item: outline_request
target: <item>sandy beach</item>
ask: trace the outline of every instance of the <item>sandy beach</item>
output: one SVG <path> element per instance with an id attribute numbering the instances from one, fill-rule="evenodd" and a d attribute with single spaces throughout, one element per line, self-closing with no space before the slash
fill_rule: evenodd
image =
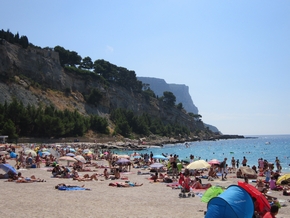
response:
<path id="1" fill-rule="evenodd" d="M 5 179 L 0 180 L 1 199 L 0 204 L 1 217 L 69 217 L 170 217 L 204 217 L 204 213 L 207 209 L 207 203 L 201 202 L 201 198 L 198 196 L 187 198 L 179 198 L 180 189 L 173 189 L 166 186 L 166 183 L 151 183 L 148 179 L 149 175 L 137 175 L 138 169 L 131 169 L 130 173 L 120 174 L 123 176 L 127 176 L 130 181 L 144 184 L 139 187 L 122 188 L 112 187 L 108 185 L 111 182 L 125 182 L 122 180 L 105 180 L 100 176 L 98 181 L 90 181 L 80 182 L 69 179 L 52 178 L 50 173 L 42 164 L 42 168 L 26 169 L 19 170 L 25 178 L 34 175 L 38 178 L 46 180 L 43 182 L 25 183 L 5 182 Z M 281 191 L 271 191 L 270 195 L 277 197 L 281 204 L 287 205 L 279 210 L 277 217 L 281 218 L 289 217 L 290 211 L 289 201 L 290 196 L 283 196 Z M 85 187 L 91 189 L 90 191 L 60 191 L 54 188 L 58 183 L 64 183 L 68 185 L 75 185 L 80 186 L 85 185 Z M 242 179 L 233 178 L 235 174 L 229 174 L 227 182 L 219 179 L 209 182 L 213 185 L 228 186 L 232 184 L 237 184 L 237 181 Z M 107 165 L 107 161 L 96 161 L 100 165 Z M 206 190 L 194 190 L 195 193 L 204 193 Z M 7 160 L 12 165 L 16 164 L 14 160 Z M 103 169 L 99 168 L 97 173 L 102 173 Z M 202 183 L 209 183 L 206 179 Z M 81 171 L 80 176 L 86 173 Z M 148 170 L 142 170 L 142 172 L 148 172 Z M 94 172 L 89 172 L 90 175 Z"/>

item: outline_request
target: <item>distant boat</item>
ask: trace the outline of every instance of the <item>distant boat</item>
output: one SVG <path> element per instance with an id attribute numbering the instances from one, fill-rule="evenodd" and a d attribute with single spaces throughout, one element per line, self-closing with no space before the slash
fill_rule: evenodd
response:
<path id="1" fill-rule="evenodd" d="M 267 145 L 271 144 L 271 143 L 267 141 L 267 142 L 264 143 Z"/>

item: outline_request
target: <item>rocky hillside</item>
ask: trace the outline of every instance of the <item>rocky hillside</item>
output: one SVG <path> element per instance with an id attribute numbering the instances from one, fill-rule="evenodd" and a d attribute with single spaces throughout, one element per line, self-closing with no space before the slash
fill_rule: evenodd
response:
<path id="1" fill-rule="evenodd" d="M 11 44 L 4 40 L 0 41 L 0 89 L 1 93 L 0 98 L 0 103 L 4 104 L 5 100 L 10 103 L 13 97 L 24 103 L 24 105 L 30 104 L 37 105 L 41 103 L 45 105 L 51 104 L 61 110 L 66 108 L 72 110 L 76 109 L 81 113 L 86 115 L 91 114 L 97 114 L 104 117 L 109 117 L 110 112 L 117 108 L 122 108 L 131 110 L 136 114 L 140 114 L 147 113 L 151 116 L 160 118 L 166 123 L 178 123 L 188 127 L 191 131 L 200 130 L 205 130 L 204 124 L 200 121 L 196 121 L 185 112 L 176 108 L 170 108 L 166 107 L 155 98 L 146 99 L 141 93 L 136 93 L 114 84 L 105 85 L 97 79 L 89 75 L 80 75 L 73 72 L 66 71 L 61 66 L 59 60 L 58 53 L 50 49 L 30 48 L 25 49 L 17 45 Z M 93 88 L 97 88 L 103 96 L 97 107 L 86 103 L 84 96 L 90 92 Z"/>
<path id="2" fill-rule="evenodd" d="M 155 92 L 156 95 L 161 96 L 163 95 L 163 92 L 168 91 L 172 92 L 176 97 L 176 103 L 182 103 L 184 108 L 187 112 L 191 112 L 195 114 L 198 114 L 198 108 L 195 106 L 189 93 L 189 87 L 183 84 L 169 84 L 163 79 L 147 77 L 137 77 L 138 79 L 139 80 L 146 84 L 149 84 L 151 89 Z"/>
<path id="3" fill-rule="evenodd" d="M 199 114 L 198 108 L 195 106 L 189 93 L 189 87 L 183 84 L 169 84 L 163 79 L 147 77 L 138 77 L 138 81 L 139 80 L 146 84 L 149 84 L 151 89 L 153 90 L 156 95 L 161 96 L 163 95 L 163 92 L 168 91 L 172 92 L 176 97 L 176 102 L 178 103 L 182 103 L 184 108 L 187 112 L 191 112 L 195 114 Z M 212 132 L 219 133 L 221 133 L 220 132 L 217 127 L 208 124 L 204 124 L 206 128 L 209 128 Z"/>

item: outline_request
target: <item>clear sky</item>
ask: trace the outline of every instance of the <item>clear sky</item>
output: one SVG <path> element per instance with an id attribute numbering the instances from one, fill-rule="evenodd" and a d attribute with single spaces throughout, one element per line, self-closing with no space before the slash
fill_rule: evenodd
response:
<path id="1" fill-rule="evenodd" d="M 189 86 L 189 91 L 194 103 L 198 108 L 204 122 L 215 126 L 224 134 L 256 135 L 267 134 L 290 134 L 290 1 L 286 0 L 214 0 L 210 1 L 194 0 L 81 0 L 0 0 L 0 29 L 9 30 L 13 33 L 27 36 L 30 42 L 41 47 L 53 47 L 59 45 L 70 51 L 75 51 L 83 57 L 89 56 L 94 61 L 98 59 L 104 59 L 116 65 L 135 71 L 138 76 L 162 78 L 168 83 L 184 84 Z"/>

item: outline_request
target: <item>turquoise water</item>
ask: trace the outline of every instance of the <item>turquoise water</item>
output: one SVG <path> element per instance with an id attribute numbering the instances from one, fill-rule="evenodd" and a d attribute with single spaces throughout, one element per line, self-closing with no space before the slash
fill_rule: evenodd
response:
<path id="1" fill-rule="evenodd" d="M 264 135 L 262 136 L 249 136 L 252 138 L 238 139 L 224 140 L 212 141 L 190 142 L 188 143 L 189 147 L 187 149 L 184 143 L 180 144 L 168 144 L 161 148 L 154 147 L 146 149 L 148 150 L 139 151 L 139 153 L 144 153 L 152 151 L 154 155 L 163 153 L 168 154 L 178 154 L 180 159 L 188 158 L 191 153 L 196 157 L 200 157 L 201 159 L 208 160 L 215 159 L 222 160 L 227 156 L 229 165 L 230 165 L 230 159 L 233 157 L 240 160 L 240 165 L 244 155 L 248 161 L 247 165 L 258 165 L 258 159 L 261 158 L 266 159 L 269 163 L 274 163 L 277 156 L 280 160 L 281 164 L 283 173 L 290 172 L 290 135 Z M 129 154 L 134 153 L 131 151 L 129 152 L 121 152 Z"/>

